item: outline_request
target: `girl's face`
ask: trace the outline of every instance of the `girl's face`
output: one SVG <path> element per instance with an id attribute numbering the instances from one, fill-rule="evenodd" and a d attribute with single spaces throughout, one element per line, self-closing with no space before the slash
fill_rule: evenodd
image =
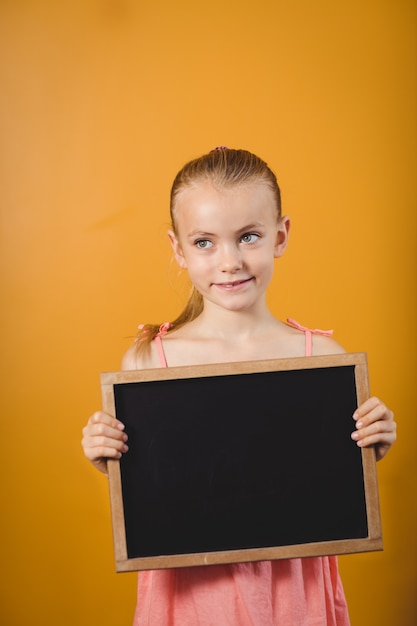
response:
<path id="1" fill-rule="evenodd" d="M 187 269 L 192 282 L 205 300 L 229 310 L 250 310 L 265 300 L 265 292 L 274 272 L 274 259 L 282 255 L 287 245 L 289 229 L 289 219 L 285 217 L 278 220 L 274 196 L 268 185 L 262 182 L 234 186 L 229 188 L 217 188 L 208 180 L 179 191 L 174 207 L 176 227 L 176 233 L 170 231 L 169 236 L 178 265 Z"/>

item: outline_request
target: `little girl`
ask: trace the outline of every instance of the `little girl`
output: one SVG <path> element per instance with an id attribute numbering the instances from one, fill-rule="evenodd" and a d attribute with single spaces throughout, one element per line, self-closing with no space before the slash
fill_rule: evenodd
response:
<path id="1" fill-rule="evenodd" d="M 324 331 L 311 331 L 294 322 L 283 323 L 272 315 L 266 304 L 266 291 L 274 270 L 274 261 L 283 255 L 287 246 L 290 227 L 290 218 L 281 215 L 280 191 L 274 174 L 265 162 L 250 152 L 221 147 L 185 165 L 175 178 L 171 193 L 171 213 L 172 227 L 168 235 L 177 263 L 188 272 L 194 289 L 184 310 L 174 322 L 155 326 L 147 325 L 141 327 L 136 341 L 123 358 L 122 369 L 136 369 L 342 353 L 343 349 Z M 323 557 L 163 570 L 140 572 L 138 580 L 138 595 L 134 626 L 348 626 L 349 619 L 336 557 Z M 129 450 L 123 424 L 103 412 L 96 412 L 83 430 L 83 446 L 86 457 L 101 471 L 106 472 L 106 458 L 118 459 Z M 358 446 L 375 446 L 378 461 L 386 454 L 396 438 L 393 413 L 378 398 L 371 398 L 359 407 L 353 415 L 357 427 L 351 436 Z"/>

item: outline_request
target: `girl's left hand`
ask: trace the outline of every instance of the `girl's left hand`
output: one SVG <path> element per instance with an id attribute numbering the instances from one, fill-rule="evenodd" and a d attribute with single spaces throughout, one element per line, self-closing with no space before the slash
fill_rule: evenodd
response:
<path id="1" fill-rule="evenodd" d="M 360 406 L 358 408 L 353 415 L 353 418 L 356 422 L 356 429 L 351 436 L 358 446 L 363 447 L 375 445 L 376 459 L 378 461 L 384 457 L 396 439 L 396 425 L 393 412 L 386 407 L 384 403 L 375 397 L 371 397 Z"/>

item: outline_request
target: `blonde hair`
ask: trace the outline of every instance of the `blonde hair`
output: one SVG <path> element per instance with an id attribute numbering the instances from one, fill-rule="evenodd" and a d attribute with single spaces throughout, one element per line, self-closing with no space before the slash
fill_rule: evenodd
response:
<path id="1" fill-rule="evenodd" d="M 210 180 L 216 187 L 225 188 L 233 186 L 257 182 L 263 182 L 268 185 L 274 196 L 278 221 L 281 216 L 281 195 L 276 176 L 266 163 L 256 155 L 246 150 L 230 149 L 222 146 L 210 152 L 187 163 L 177 174 L 172 185 L 170 197 L 170 213 L 172 229 L 177 234 L 177 228 L 175 216 L 175 208 L 177 196 L 182 190 L 204 181 Z M 183 310 L 169 327 L 169 331 L 179 328 L 197 318 L 203 310 L 203 297 L 193 286 L 190 296 Z M 146 349 L 159 332 L 160 325 L 147 324 L 140 327 L 137 338 L 137 346 L 139 351 Z"/>

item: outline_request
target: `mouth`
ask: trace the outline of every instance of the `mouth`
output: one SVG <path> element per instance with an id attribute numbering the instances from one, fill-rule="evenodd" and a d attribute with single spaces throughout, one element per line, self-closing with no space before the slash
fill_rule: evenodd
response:
<path id="1" fill-rule="evenodd" d="M 227 282 L 218 283 L 214 283 L 214 286 L 220 289 L 228 291 L 238 290 L 238 289 L 247 284 L 253 280 L 253 277 L 251 277 L 246 279 Z"/>

